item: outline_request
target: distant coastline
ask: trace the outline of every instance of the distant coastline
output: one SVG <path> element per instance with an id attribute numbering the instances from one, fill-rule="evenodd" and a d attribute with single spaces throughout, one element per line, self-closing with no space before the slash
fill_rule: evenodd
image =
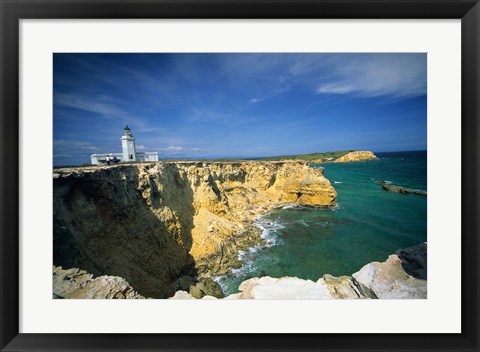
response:
<path id="1" fill-rule="evenodd" d="M 346 162 L 363 161 L 372 160 L 377 158 L 375 154 L 371 151 L 365 150 L 340 150 L 342 151 L 323 152 L 319 152 L 303 154 L 291 154 L 275 156 L 259 157 L 237 157 L 215 158 L 160 158 L 160 162 L 192 161 L 209 162 L 224 162 L 247 161 L 306 161 L 312 163 Z M 56 169 L 72 167 L 81 167 L 90 166 L 89 162 L 81 165 L 54 165 L 53 168 Z M 149 163 L 152 161 L 137 161 L 135 162 L 128 162 L 128 164 Z"/>

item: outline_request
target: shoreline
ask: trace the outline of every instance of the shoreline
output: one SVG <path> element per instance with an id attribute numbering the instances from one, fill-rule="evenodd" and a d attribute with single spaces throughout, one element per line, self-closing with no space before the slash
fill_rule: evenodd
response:
<path id="1" fill-rule="evenodd" d="M 268 238 L 261 235 L 267 231 L 267 237 L 269 232 L 285 227 L 281 224 L 269 221 L 273 226 L 275 228 L 268 228 L 269 223 L 264 226 L 261 222 L 264 217 L 272 213 L 272 211 L 281 209 L 284 210 L 295 208 L 299 208 L 329 210 L 333 211 L 338 208 L 338 203 L 330 206 L 316 206 L 316 207 L 300 205 L 293 203 L 289 204 L 282 204 L 271 209 L 255 217 L 251 224 L 252 231 L 256 234 L 249 237 L 253 240 L 244 242 L 244 246 L 236 248 L 238 257 L 230 262 L 234 265 L 227 266 L 231 263 L 226 262 L 224 267 L 217 273 L 212 272 L 213 276 L 206 276 L 211 278 L 220 285 L 225 294 L 225 286 L 220 281 L 228 275 L 235 275 L 234 271 L 240 270 L 254 261 L 247 257 L 262 250 L 262 249 L 278 245 L 278 240 L 271 243 Z M 242 256 L 247 256 L 246 260 L 243 260 Z"/>
<path id="2" fill-rule="evenodd" d="M 327 209 L 332 210 L 338 208 L 337 204 L 329 206 L 312 206 L 300 205 L 297 203 L 282 203 L 273 205 L 271 208 L 263 211 L 252 219 L 246 220 L 245 229 L 242 233 L 232 234 L 228 242 L 223 244 L 223 250 L 219 253 L 215 253 L 210 257 L 205 259 L 204 262 L 197 263 L 196 267 L 204 278 L 213 278 L 215 281 L 217 277 L 224 276 L 230 273 L 232 269 L 239 269 L 248 262 L 243 261 L 241 257 L 241 252 L 247 252 L 258 247 L 260 248 L 269 247 L 267 238 L 262 237 L 262 233 L 269 230 L 257 224 L 263 217 L 278 209 L 296 208 L 323 209 Z M 209 264 L 206 262 L 212 262 L 215 264 Z"/>

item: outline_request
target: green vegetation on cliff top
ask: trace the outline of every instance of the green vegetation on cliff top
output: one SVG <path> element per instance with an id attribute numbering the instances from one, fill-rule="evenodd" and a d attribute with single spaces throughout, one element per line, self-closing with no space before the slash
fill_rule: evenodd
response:
<path id="1" fill-rule="evenodd" d="M 319 160 L 325 161 L 332 160 L 336 159 L 354 150 L 345 150 L 343 151 L 326 152 L 320 153 L 301 154 L 293 155 L 286 155 L 270 157 L 258 158 L 252 159 L 255 160 L 270 161 L 293 160 L 302 160 L 306 161 Z"/>
<path id="2" fill-rule="evenodd" d="M 286 155 L 266 157 L 248 158 L 216 158 L 212 159 L 198 158 L 197 159 L 193 158 L 189 159 L 187 158 L 177 159 L 173 158 L 161 159 L 163 161 L 193 161 L 216 162 L 226 162 L 246 160 L 265 161 L 272 161 L 295 160 L 311 161 L 324 162 L 331 161 L 349 153 L 355 150 L 342 150 L 344 151 L 339 151 L 316 153 L 304 154 Z M 53 169 L 67 168 L 74 167 L 89 167 L 93 165 L 87 164 L 81 165 L 72 165 L 54 166 Z M 149 163 L 147 162 L 135 162 L 138 163 Z"/>
<path id="3" fill-rule="evenodd" d="M 332 161 L 342 156 L 354 151 L 355 150 L 345 150 L 339 151 L 317 153 L 303 154 L 287 155 L 273 156 L 267 157 L 245 158 L 225 158 L 203 159 L 190 159 L 192 160 L 205 161 L 224 162 L 239 161 L 243 160 L 266 161 L 277 161 L 292 160 L 313 161 L 324 162 L 328 161 Z"/>

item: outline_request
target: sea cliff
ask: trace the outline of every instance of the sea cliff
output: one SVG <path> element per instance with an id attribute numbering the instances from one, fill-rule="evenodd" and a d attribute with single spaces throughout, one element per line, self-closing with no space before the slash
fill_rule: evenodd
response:
<path id="1" fill-rule="evenodd" d="M 335 162 L 352 162 L 365 161 L 372 160 L 377 158 L 373 152 L 369 151 L 352 151 L 332 161 Z"/>
<path id="2" fill-rule="evenodd" d="M 351 162 L 368 161 L 377 159 L 377 156 L 373 152 L 369 151 L 339 151 L 337 152 L 323 153 L 307 154 L 298 156 L 303 160 L 309 161 L 311 165 L 312 164 Z"/>
<path id="3" fill-rule="evenodd" d="M 307 161 L 269 162 L 252 161 L 248 162 L 168 162 L 122 165 L 107 167 L 86 167 L 55 169 L 53 173 L 53 196 L 54 266 L 66 268 L 79 268 L 85 271 L 82 280 L 93 281 L 86 276 L 117 276 L 127 281 L 119 283 L 127 288 L 131 284 L 141 296 L 157 298 L 171 297 L 177 289 L 194 286 L 202 288 L 212 286 L 201 278 L 225 273 L 232 267 L 239 266 L 238 251 L 261 241 L 258 230 L 251 224 L 256 217 L 273 209 L 288 204 L 300 204 L 310 206 L 330 206 L 335 204 L 336 192 L 324 176 L 322 168 L 309 168 Z"/>

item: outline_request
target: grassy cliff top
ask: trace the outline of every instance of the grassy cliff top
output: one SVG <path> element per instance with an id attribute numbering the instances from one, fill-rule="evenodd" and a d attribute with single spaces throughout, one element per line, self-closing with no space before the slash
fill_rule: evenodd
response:
<path id="1" fill-rule="evenodd" d="M 188 158 L 174 159 L 176 158 L 161 159 L 162 162 L 190 162 L 194 161 L 199 162 L 224 162 L 247 161 L 277 161 L 294 160 L 312 162 L 327 162 L 332 161 L 351 152 L 356 150 L 343 150 L 341 151 L 303 154 L 285 155 L 267 157 L 249 158 L 213 158 L 215 159 L 198 158 L 186 159 Z M 54 166 L 53 169 L 93 166 L 89 164 L 85 164 L 81 165 L 64 165 Z M 151 163 L 149 162 L 131 162 L 130 164 Z M 124 165 L 127 163 L 121 163 L 118 165 Z"/>
<path id="2" fill-rule="evenodd" d="M 276 156 L 272 157 L 256 158 L 254 160 L 272 161 L 291 160 L 315 161 L 323 160 L 324 161 L 336 159 L 353 151 L 354 150 L 345 150 L 341 151 L 327 152 L 319 153 L 301 154 Z"/>

